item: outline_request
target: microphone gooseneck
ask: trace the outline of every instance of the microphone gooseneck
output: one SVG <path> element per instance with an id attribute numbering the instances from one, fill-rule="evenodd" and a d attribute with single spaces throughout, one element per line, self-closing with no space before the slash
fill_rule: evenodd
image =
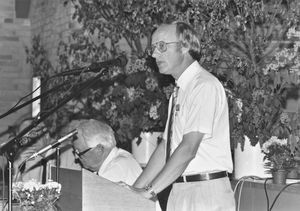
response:
<path id="1" fill-rule="evenodd" d="M 128 61 L 125 55 L 122 55 L 118 57 L 113 59 L 101 62 L 97 62 L 85 67 L 74 69 L 76 70 L 71 70 L 59 73 L 54 77 L 62 76 L 75 75 L 79 75 L 83 73 L 92 72 L 96 73 L 101 71 L 104 67 L 105 68 L 116 66 L 121 67 L 125 67 Z"/>
<path id="2" fill-rule="evenodd" d="M 44 153 L 53 148 L 55 148 L 61 144 L 63 142 L 69 138 L 77 134 L 77 129 L 75 129 L 69 133 L 61 138 L 55 142 L 43 148 L 37 152 L 33 154 L 25 160 L 27 161 L 36 157 L 39 155 L 40 155 Z"/>

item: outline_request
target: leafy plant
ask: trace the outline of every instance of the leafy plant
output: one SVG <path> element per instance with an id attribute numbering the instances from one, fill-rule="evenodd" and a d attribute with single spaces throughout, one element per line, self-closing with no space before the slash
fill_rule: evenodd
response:
<path id="1" fill-rule="evenodd" d="M 51 117 L 49 127 L 59 127 L 66 120 L 73 118 L 90 117 L 107 120 L 113 127 L 120 137 L 120 141 L 129 141 L 141 131 L 152 131 L 165 123 L 165 115 L 160 115 L 157 121 L 145 116 L 157 102 L 161 102 L 159 112 L 166 114 L 168 98 L 164 89 L 171 89 L 173 81 L 169 78 L 157 74 L 157 68 L 152 59 L 148 58 L 144 52 L 150 41 L 151 32 L 161 23 L 179 20 L 190 23 L 197 31 L 201 41 L 200 64 L 219 78 L 226 88 L 229 101 L 231 134 L 232 146 L 236 147 L 239 142 L 243 144 L 245 135 L 249 137 L 252 145 L 262 144 L 271 137 L 274 125 L 281 115 L 280 92 L 287 84 L 297 81 L 295 70 L 291 71 L 288 65 L 275 70 L 268 65 L 273 62 L 282 40 L 286 40 L 286 35 L 289 29 L 299 25 L 300 15 L 300 3 L 295 0 L 236 0 L 164 1 L 158 0 L 152 1 L 126 0 L 122 1 L 68 0 L 64 4 L 71 4 L 75 7 L 74 20 L 79 22 L 81 27 L 73 31 L 71 43 L 61 43 L 58 53 L 59 57 L 59 67 L 38 70 L 34 73 L 47 78 L 63 70 L 77 68 L 113 58 L 125 53 L 129 61 L 125 68 L 110 68 L 103 76 L 103 80 L 89 90 L 84 91 L 81 95 Z M 69 88 L 44 100 L 43 112 L 56 105 L 66 94 L 72 92 Z M 86 73 L 76 77 L 68 76 L 68 80 L 78 83 L 92 77 L 93 73 Z M 147 89 L 146 79 L 159 84 L 152 90 Z M 136 97 L 134 101 L 128 100 L 133 89 L 135 93 L 142 93 L 141 97 Z M 58 84 L 60 79 L 52 79 L 51 85 Z M 137 63 L 141 63 L 139 70 L 135 69 Z"/>
<path id="2" fill-rule="evenodd" d="M 269 140 L 264 143 L 262 147 L 262 152 L 265 154 L 264 159 L 269 161 L 265 164 L 265 167 L 271 171 L 283 170 L 287 170 L 288 171 L 295 167 L 296 166 L 296 162 L 294 158 L 294 152 L 291 151 L 290 147 L 287 142 L 287 139 L 279 139 L 275 136 L 272 136 Z"/>

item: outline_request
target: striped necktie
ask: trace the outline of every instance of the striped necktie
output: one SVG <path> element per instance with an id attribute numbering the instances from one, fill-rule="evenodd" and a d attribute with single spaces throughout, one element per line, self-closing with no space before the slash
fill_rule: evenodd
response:
<path id="1" fill-rule="evenodd" d="M 171 141 L 173 129 L 173 125 L 174 111 L 176 104 L 178 92 L 179 87 L 177 86 L 173 88 L 175 89 L 174 90 L 171 97 L 172 102 L 171 106 L 171 110 L 169 120 L 167 131 L 167 136 L 166 153 L 166 163 L 170 157 L 171 149 Z"/>

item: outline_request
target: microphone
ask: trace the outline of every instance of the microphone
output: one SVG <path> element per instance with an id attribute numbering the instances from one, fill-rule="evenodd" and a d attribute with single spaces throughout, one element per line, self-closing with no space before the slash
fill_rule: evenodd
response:
<path id="1" fill-rule="evenodd" d="M 92 72 L 96 73 L 100 71 L 99 69 L 105 68 L 113 66 L 117 66 L 122 67 L 126 66 L 126 65 L 128 61 L 125 55 L 122 55 L 118 57 L 113 59 L 101 62 L 94 63 L 87 67 L 84 67 L 87 69 L 81 68 L 75 70 L 71 70 L 63 72 L 60 73 L 55 76 L 79 75 L 80 73 Z"/>
<path id="2" fill-rule="evenodd" d="M 43 148 L 37 152 L 33 154 L 25 160 L 27 161 L 36 157 L 39 155 L 40 155 L 53 148 L 55 148 L 61 144 L 63 142 L 69 138 L 77 134 L 77 129 L 75 129 L 69 133 L 61 138 L 55 142 Z"/>

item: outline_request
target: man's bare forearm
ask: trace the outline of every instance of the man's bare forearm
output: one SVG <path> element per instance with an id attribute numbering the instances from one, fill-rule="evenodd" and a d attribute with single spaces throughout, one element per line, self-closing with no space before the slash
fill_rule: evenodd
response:
<path id="1" fill-rule="evenodd" d="M 152 182 L 152 181 L 162 169 L 165 163 L 165 144 L 163 140 L 158 146 L 152 155 L 146 167 L 142 173 L 135 182 L 133 186 L 137 188 L 143 188 L 147 185 Z"/>
<path id="2" fill-rule="evenodd" d="M 183 140 L 179 146 L 176 149 L 165 166 L 162 170 L 152 182 L 152 187 L 155 192 L 158 193 L 160 192 L 175 181 L 185 170 L 190 162 L 195 156 L 203 137 L 203 134 L 197 132 L 193 132 L 186 135 L 184 135 Z"/>

